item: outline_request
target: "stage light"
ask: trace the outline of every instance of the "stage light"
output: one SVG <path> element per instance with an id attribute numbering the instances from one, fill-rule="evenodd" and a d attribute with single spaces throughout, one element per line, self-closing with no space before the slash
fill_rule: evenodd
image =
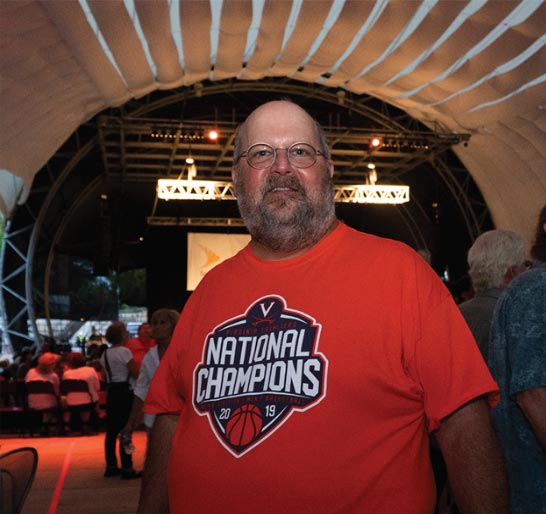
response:
<path id="1" fill-rule="evenodd" d="M 207 136 L 211 141 L 215 141 L 218 139 L 219 135 L 218 131 L 217 131 L 213 129 L 213 130 L 208 131 Z"/>
<path id="2" fill-rule="evenodd" d="M 370 148 L 374 149 L 378 149 L 379 147 L 383 145 L 383 141 L 381 137 L 374 137 L 370 140 L 369 144 Z"/>

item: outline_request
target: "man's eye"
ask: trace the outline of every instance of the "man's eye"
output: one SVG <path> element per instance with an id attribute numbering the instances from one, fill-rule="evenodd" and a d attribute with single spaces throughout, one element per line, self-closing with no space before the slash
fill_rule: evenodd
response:
<path id="1" fill-rule="evenodd" d="M 296 157 L 300 157 L 312 155 L 312 153 L 311 149 L 304 146 L 297 146 L 299 147 L 292 148 L 290 152 L 292 156 Z"/>
<path id="2" fill-rule="evenodd" d="M 269 157 L 273 155 L 273 151 L 271 149 L 267 148 L 258 148 L 260 149 L 255 149 L 250 153 L 250 157 L 251 159 L 260 158 L 265 158 Z"/>

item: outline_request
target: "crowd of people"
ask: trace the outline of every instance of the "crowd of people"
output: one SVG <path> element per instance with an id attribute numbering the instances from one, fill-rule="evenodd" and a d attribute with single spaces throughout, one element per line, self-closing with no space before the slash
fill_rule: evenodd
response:
<path id="1" fill-rule="evenodd" d="M 97 434 L 103 424 L 105 435 L 105 477 L 119 476 L 123 479 L 139 478 L 142 474 L 133 468 L 132 455 L 121 439 L 120 435 L 130 439 L 132 432 L 139 428 L 151 427 L 153 416 L 143 415 L 142 408 L 147 390 L 156 368 L 168 345 L 178 318 L 178 312 L 170 309 L 159 309 L 152 314 L 150 323 L 142 323 L 139 327 L 137 337 L 130 338 L 125 323 L 117 321 L 108 326 L 104 337 L 97 334 L 85 347 L 85 353 L 76 352 L 56 353 L 49 342 L 43 344 L 37 355 L 29 348 L 23 348 L 12 361 L 3 363 L 0 381 L 12 383 L 16 387 L 2 389 L 9 392 L 0 399 L 5 406 L 22 406 L 35 415 L 31 421 L 42 435 L 60 435 Z"/>
<path id="2" fill-rule="evenodd" d="M 431 448 L 439 452 L 447 473 L 447 489 L 454 500 L 449 511 L 465 514 L 546 514 L 546 205 L 541 212 L 529 261 L 522 236 L 509 231 L 493 230 L 478 237 L 467 255 L 473 298 L 458 303 L 424 259 L 403 244 L 355 231 L 336 218 L 332 177 L 334 169 L 323 128 L 304 110 L 288 100 L 268 102 L 255 109 L 236 133 L 232 178 L 240 212 L 252 239 L 247 247 L 206 274 L 180 315 L 166 308 L 155 312 L 136 340 L 129 341 L 125 324 L 116 321 L 106 330 L 107 349 L 96 357 L 106 391 L 105 477 L 140 478 L 132 466 L 130 441 L 132 432 L 144 423 L 149 436 L 137 514 L 294 513 L 388 513 L 429 514 L 441 511 L 437 495 L 438 475 L 431 462 Z M 46 351 L 32 369 L 32 356 L 21 355 L 20 366 L 30 366 L 26 376 L 49 377 L 56 391 L 62 390 L 56 370 L 59 360 Z M 72 358 L 69 374 L 84 378 L 82 358 Z"/>

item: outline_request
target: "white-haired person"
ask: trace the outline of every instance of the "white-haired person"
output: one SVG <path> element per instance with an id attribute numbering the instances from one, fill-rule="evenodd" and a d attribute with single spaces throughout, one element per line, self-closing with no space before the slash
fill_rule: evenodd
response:
<path id="1" fill-rule="evenodd" d="M 513 279 L 529 267 L 530 262 L 526 260 L 525 241 L 520 235 L 512 231 L 502 230 L 490 230 L 480 235 L 475 241 L 468 252 L 469 275 L 476 295 L 471 299 L 459 304 L 459 308 L 475 338 L 483 357 L 487 362 L 491 322 L 496 304 L 502 292 Z"/>

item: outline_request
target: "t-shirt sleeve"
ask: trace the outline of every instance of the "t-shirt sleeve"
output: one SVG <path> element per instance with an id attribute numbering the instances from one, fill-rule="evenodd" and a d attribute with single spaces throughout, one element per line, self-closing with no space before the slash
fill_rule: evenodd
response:
<path id="1" fill-rule="evenodd" d="M 174 332 L 170 343 L 153 376 L 145 401 L 143 412 L 150 414 L 175 413 L 180 413 L 184 407 L 185 401 L 180 392 L 178 386 L 182 359 L 181 357 L 182 349 L 187 340 L 191 338 L 193 311 L 191 306 L 196 295 L 195 291 L 188 301 L 181 315 Z"/>
<path id="2" fill-rule="evenodd" d="M 420 321 L 414 327 L 415 346 L 412 350 L 413 358 L 409 360 L 410 375 L 419 383 L 422 391 L 425 412 L 428 422 L 428 429 L 432 432 L 439 427 L 441 420 L 472 400 L 485 395 L 492 408 L 499 400 L 498 387 L 492 377 L 473 337 L 465 321 L 447 289 L 433 272 L 421 270 L 419 278 L 417 309 L 416 319 Z"/>
<path id="3" fill-rule="evenodd" d="M 122 347 L 124 351 L 123 350 L 122 357 L 125 364 L 129 363 L 133 358 L 133 354 L 130 349 L 126 348 L 127 347 Z"/>

